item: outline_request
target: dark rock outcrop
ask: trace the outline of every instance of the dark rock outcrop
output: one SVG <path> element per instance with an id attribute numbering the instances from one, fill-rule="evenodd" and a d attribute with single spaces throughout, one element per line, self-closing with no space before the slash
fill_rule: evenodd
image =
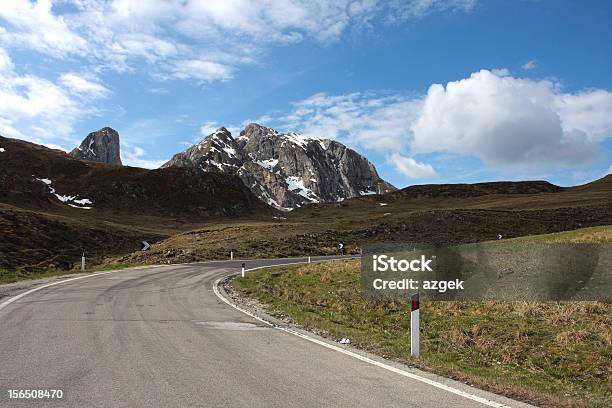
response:
<path id="1" fill-rule="evenodd" d="M 105 127 L 97 131 L 90 133 L 83 141 L 80 146 L 71 151 L 70 155 L 79 159 L 89 161 L 117 165 L 122 165 L 120 154 L 120 144 L 118 132 L 109 127 Z"/>
<path id="2" fill-rule="evenodd" d="M 333 202 L 364 195 L 384 193 L 395 190 L 393 186 L 380 178 L 373 164 L 353 150 L 336 141 L 312 139 L 295 133 L 281 133 L 269 128 L 252 123 L 243 130 L 238 138 L 234 138 L 228 130 L 222 127 L 182 153 L 178 153 L 162 167 L 191 167 L 206 172 L 217 172 L 237 174 L 251 191 L 266 203 L 281 209 L 292 209 L 310 203 Z"/>

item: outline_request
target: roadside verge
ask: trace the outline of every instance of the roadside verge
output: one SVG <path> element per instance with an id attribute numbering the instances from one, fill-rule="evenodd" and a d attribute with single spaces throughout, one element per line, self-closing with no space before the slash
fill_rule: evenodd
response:
<path id="1" fill-rule="evenodd" d="M 293 324 L 288 320 L 271 316 L 255 303 L 241 297 L 232 290 L 231 282 L 237 274 L 233 274 L 227 277 L 217 279 L 213 285 L 213 291 L 220 300 L 237 310 L 273 328 L 343 354 L 347 356 L 361 361 L 367 364 L 387 370 L 399 375 L 424 383 L 436 388 L 482 404 L 486 406 L 501 408 L 512 407 L 532 407 L 532 405 L 517 401 L 466 385 L 457 381 L 411 367 L 346 345 L 341 345 L 317 334 L 304 330 Z M 280 265 L 256 268 L 259 269 L 275 267 Z"/>

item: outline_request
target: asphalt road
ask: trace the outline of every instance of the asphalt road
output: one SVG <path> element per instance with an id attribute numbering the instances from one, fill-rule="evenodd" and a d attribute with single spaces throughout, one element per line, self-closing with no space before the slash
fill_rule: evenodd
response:
<path id="1" fill-rule="evenodd" d="M 449 391 L 371 364 L 264 324 L 221 301 L 213 291 L 213 283 L 219 278 L 236 272 L 242 261 L 230 261 L 120 271 L 62 283 L 29 294 L 0 309 L 0 390 L 59 388 L 65 390 L 65 399 L 52 402 L 19 402 L 0 395 L 0 406 L 109 407 L 482 407 L 486 405 Z M 490 394 L 459 383 L 397 365 L 400 369 L 481 397 L 512 406 L 526 406 L 496 395 Z M 248 261 L 248 267 L 291 262 L 291 260 Z"/>

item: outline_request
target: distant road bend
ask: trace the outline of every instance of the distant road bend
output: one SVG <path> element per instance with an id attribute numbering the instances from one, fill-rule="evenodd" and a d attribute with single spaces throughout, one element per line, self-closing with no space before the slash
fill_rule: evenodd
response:
<path id="1" fill-rule="evenodd" d="M 272 327 L 232 307 L 215 294 L 212 287 L 216 281 L 237 271 L 242 261 L 223 261 L 136 269 L 100 274 L 47 287 L 21 297 L 0 307 L 0 389 L 62 388 L 66 394 L 64 400 L 51 402 L 16 402 L 0 396 L 0 406 L 107 407 L 466 407 L 504 406 L 522 407 L 526 405 L 449 380 L 357 352 L 347 354 L 338 344 L 312 336 L 305 338 L 292 332 Z M 249 268 L 305 261 L 300 259 L 246 261 Z"/>

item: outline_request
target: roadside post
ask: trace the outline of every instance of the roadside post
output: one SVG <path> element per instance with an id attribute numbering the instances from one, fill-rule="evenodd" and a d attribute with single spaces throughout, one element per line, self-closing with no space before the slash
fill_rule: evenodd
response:
<path id="1" fill-rule="evenodd" d="M 308 263 L 311 263 L 311 257 L 309 254 L 308 259 Z"/>
<path id="2" fill-rule="evenodd" d="M 244 279 L 245 275 L 245 263 L 242 263 L 241 275 Z"/>
<path id="3" fill-rule="evenodd" d="M 419 343 L 420 338 L 419 329 L 419 307 L 420 309 L 419 300 L 419 293 L 412 295 L 411 300 L 411 317 L 410 324 L 411 340 L 410 344 L 411 350 L 411 355 L 414 357 L 419 357 L 420 352 Z"/>
<path id="4" fill-rule="evenodd" d="M 344 255 L 344 243 L 342 242 L 339 243 L 339 248 L 341 255 Z"/>
<path id="5" fill-rule="evenodd" d="M 234 254 L 232 250 L 230 253 L 230 260 L 233 260 L 234 258 Z"/>
<path id="6" fill-rule="evenodd" d="M 81 270 L 84 271 L 85 271 L 86 260 L 85 256 L 85 252 L 83 252 L 81 262 Z"/>

